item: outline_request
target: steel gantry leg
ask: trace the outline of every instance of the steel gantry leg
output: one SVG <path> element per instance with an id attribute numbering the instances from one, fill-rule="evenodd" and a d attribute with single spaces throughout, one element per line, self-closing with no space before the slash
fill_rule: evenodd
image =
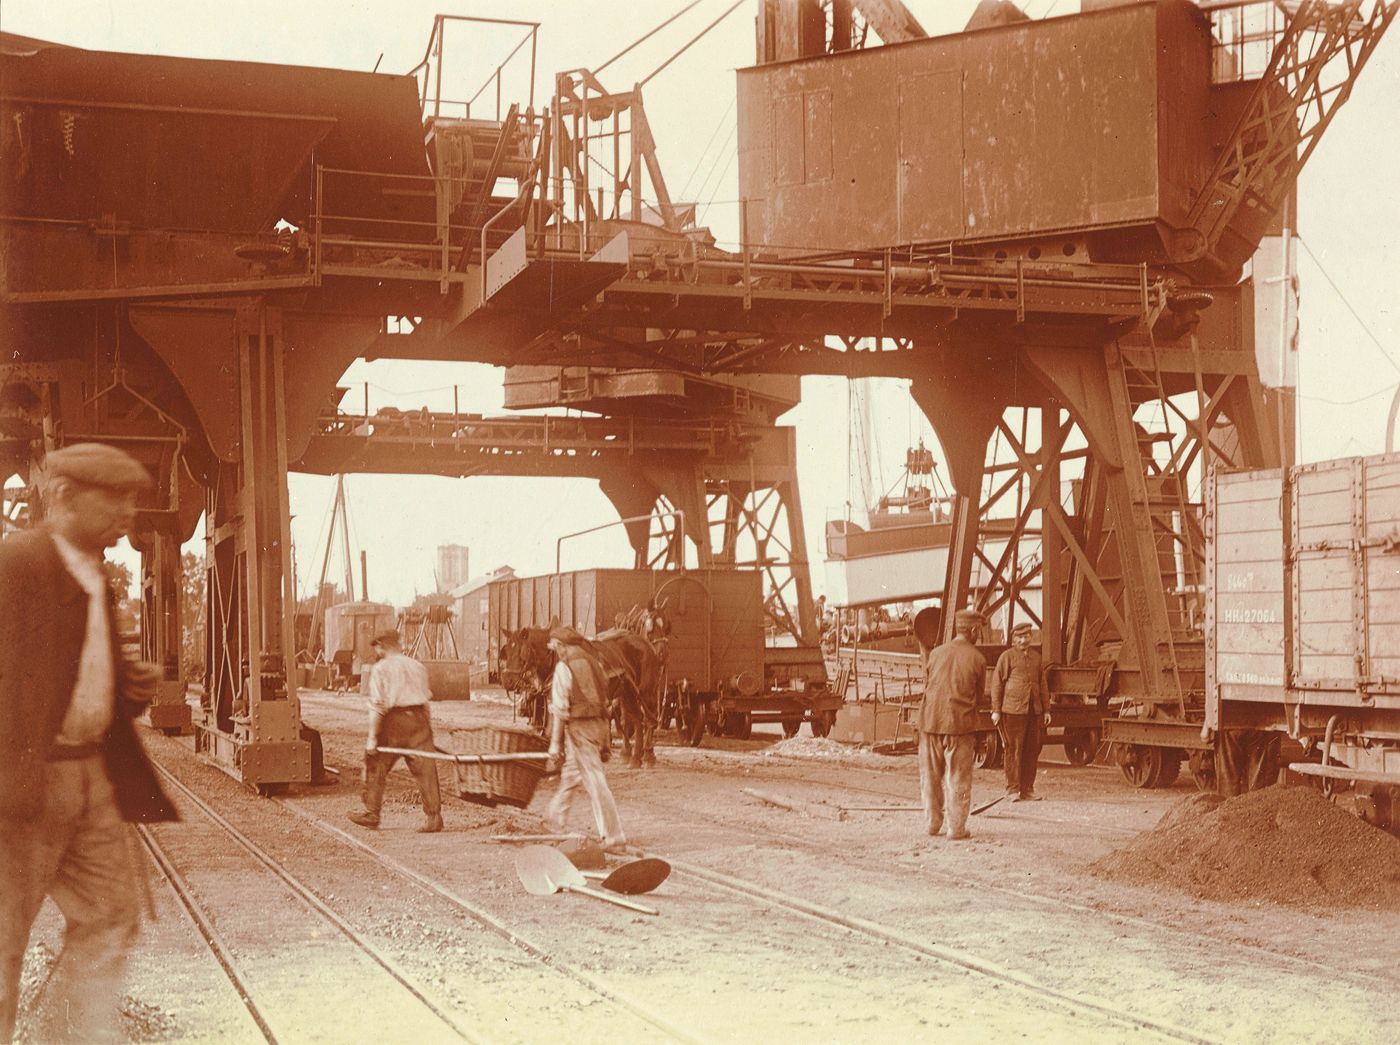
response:
<path id="1" fill-rule="evenodd" d="M 205 718 L 197 727 L 195 744 L 245 783 L 267 792 L 311 778 L 311 747 L 301 736 L 299 704 L 295 683 L 291 579 L 283 347 L 280 313 L 259 303 L 239 308 L 236 323 L 240 453 L 236 462 L 223 462 L 209 494 L 206 521 L 208 585 L 208 689 Z"/>

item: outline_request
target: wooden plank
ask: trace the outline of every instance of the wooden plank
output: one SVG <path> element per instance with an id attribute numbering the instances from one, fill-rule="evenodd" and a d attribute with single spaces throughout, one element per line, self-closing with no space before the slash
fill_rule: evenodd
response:
<path id="1" fill-rule="evenodd" d="M 1350 629 L 1353 618 L 1353 594 L 1351 590 L 1326 589 L 1322 590 L 1305 591 L 1297 611 L 1298 618 L 1302 623 L 1305 632 L 1309 627 L 1333 624 L 1344 624 Z"/>
<path id="2" fill-rule="evenodd" d="M 1299 554 L 1296 568 L 1299 591 L 1304 600 L 1311 592 L 1334 590 L 1351 591 L 1353 584 L 1352 567 L 1349 553 L 1333 552 L 1326 553 L 1308 552 Z"/>
<path id="3" fill-rule="evenodd" d="M 1216 541 L 1215 552 L 1217 562 L 1233 564 L 1240 563 L 1254 563 L 1259 564 L 1281 562 L 1283 545 L 1281 533 L 1276 532 L 1268 534 L 1223 535 Z"/>
<path id="4" fill-rule="evenodd" d="M 1272 498 L 1217 505 L 1216 514 L 1216 532 L 1218 536 L 1246 532 L 1266 532 L 1281 533 L 1283 524 L 1280 514 L 1280 502 L 1276 491 Z"/>
<path id="5" fill-rule="evenodd" d="M 1230 655 L 1261 653 L 1281 653 L 1283 640 L 1282 622 L 1249 624 L 1216 624 L 1216 642 L 1217 658 L 1223 658 Z"/>
<path id="6" fill-rule="evenodd" d="M 1265 472 L 1217 473 L 1215 498 L 1218 505 L 1255 501 L 1269 501 L 1277 504 L 1281 495 L 1281 483 L 1280 474 L 1276 471 Z"/>

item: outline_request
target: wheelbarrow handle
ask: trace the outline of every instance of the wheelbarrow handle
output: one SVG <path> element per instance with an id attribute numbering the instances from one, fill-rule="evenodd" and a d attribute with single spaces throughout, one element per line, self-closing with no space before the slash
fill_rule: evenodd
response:
<path id="1" fill-rule="evenodd" d="M 550 757 L 548 753 L 538 752 L 466 754 L 387 747 L 378 747 L 377 752 L 384 754 L 474 764 L 531 761 L 546 762 Z"/>

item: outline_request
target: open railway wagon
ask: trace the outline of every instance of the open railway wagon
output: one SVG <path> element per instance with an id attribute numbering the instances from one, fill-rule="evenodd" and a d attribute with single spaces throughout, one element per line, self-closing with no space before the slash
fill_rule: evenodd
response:
<path id="1" fill-rule="evenodd" d="M 683 742 L 697 746 L 706 733 L 747 739 L 755 722 L 781 722 L 786 736 L 795 734 L 805 719 L 818 737 L 828 734 L 842 699 L 828 688 L 826 671 L 819 647 L 765 647 L 762 573 L 753 570 L 714 568 L 685 570 L 593 569 L 495 581 L 488 587 L 491 673 L 509 688 L 513 681 L 502 676 L 501 647 L 505 634 L 526 627 L 548 627 L 555 623 L 569 625 L 590 636 L 616 626 L 620 619 L 639 607 L 654 605 L 670 623 L 670 634 L 665 644 L 661 727 L 674 723 Z"/>
<path id="2" fill-rule="evenodd" d="M 1258 730 L 1282 733 L 1303 747 L 1303 757 L 1288 767 L 1319 782 L 1328 793 L 1353 790 L 1358 813 L 1375 825 L 1400 833 L 1400 454 L 1324 461 L 1282 469 L 1214 473 L 1208 488 L 1205 727 L 1219 748 L 1227 731 Z"/>

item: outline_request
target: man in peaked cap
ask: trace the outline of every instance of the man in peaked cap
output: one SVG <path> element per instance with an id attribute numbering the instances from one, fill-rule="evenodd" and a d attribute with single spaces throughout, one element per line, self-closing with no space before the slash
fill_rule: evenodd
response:
<path id="1" fill-rule="evenodd" d="M 1008 795 L 1015 801 L 1035 801 L 1040 799 L 1033 789 L 1042 745 L 1042 726 L 1049 726 L 1050 716 L 1046 705 L 1044 680 L 1040 652 L 1031 647 L 1031 624 L 1022 622 L 1012 629 L 1012 645 L 999 658 L 991 676 L 992 721 L 998 726 L 1004 745 L 1004 764 Z"/>
<path id="2" fill-rule="evenodd" d="M 931 651 L 926 664 L 924 694 L 919 714 L 919 758 L 921 795 L 926 816 L 926 830 L 931 837 L 945 832 L 951 841 L 969 838 L 966 825 L 970 810 L 972 773 L 977 723 L 975 710 L 985 688 L 986 661 L 973 641 L 984 619 L 975 611 L 959 610 L 954 617 L 955 637 Z"/>
<path id="3" fill-rule="evenodd" d="M 604 850 L 620 850 L 626 843 L 616 806 L 603 769 L 601 752 L 609 742 L 607 694 L 609 685 L 603 668 L 586 647 L 586 639 L 573 628 L 565 626 L 552 628 L 548 644 L 557 657 L 552 678 L 550 708 L 552 715 L 550 748 L 551 766 L 557 763 L 563 753 L 560 783 L 547 815 L 554 830 L 566 831 L 569 811 L 577 792 L 582 789 L 590 799 L 595 822 Z"/>
<path id="4" fill-rule="evenodd" d="M 113 597 L 102 555 L 133 526 L 138 491 L 153 484 L 142 465 L 120 449 L 84 442 L 48 453 L 42 468 L 43 524 L 0 542 L 0 1042 L 12 1039 L 17 1015 L 20 971 L 32 923 L 45 896 L 52 897 L 66 919 L 65 939 L 48 1006 L 57 1023 L 45 1037 L 99 1042 L 115 1039 L 127 956 L 139 929 L 141 887 L 129 823 L 175 820 L 176 815 L 143 751 L 132 722 L 152 698 L 161 673 L 154 665 L 126 660 L 117 639 Z"/>

